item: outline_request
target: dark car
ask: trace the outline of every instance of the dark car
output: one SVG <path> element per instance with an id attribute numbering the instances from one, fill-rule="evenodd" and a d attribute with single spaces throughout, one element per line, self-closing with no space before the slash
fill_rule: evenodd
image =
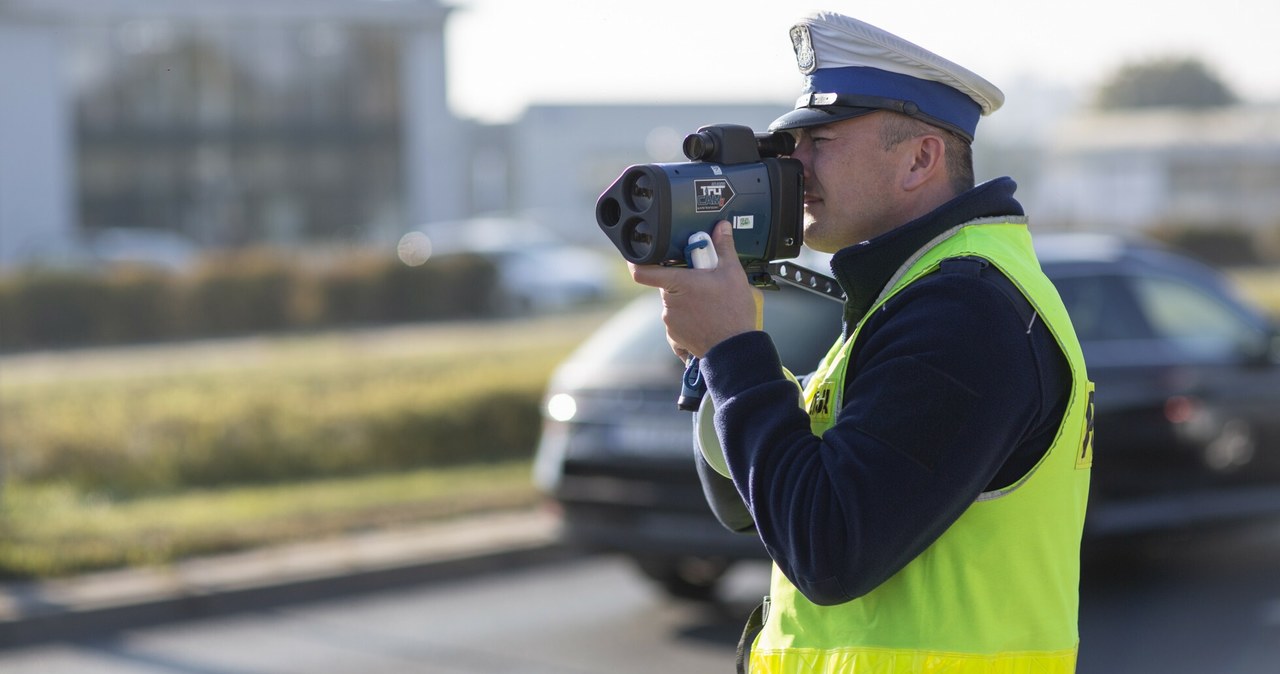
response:
<path id="1" fill-rule="evenodd" d="M 1096 535 L 1174 528 L 1198 523 L 1280 512 L 1280 342 L 1276 328 L 1264 315 L 1241 299 L 1221 274 L 1190 259 L 1155 246 L 1129 243 L 1107 236 L 1063 235 L 1040 237 L 1037 247 L 1043 266 L 1062 296 L 1082 345 L 1091 378 L 1097 383 L 1095 460 L 1087 532 Z"/>
<path id="2" fill-rule="evenodd" d="M 1061 293 L 1081 341 L 1091 377 L 1097 384 L 1095 457 L 1087 532 L 1094 538 L 1280 512 L 1280 337 L 1265 317 L 1236 296 L 1220 274 L 1189 259 L 1151 245 L 1100 235 L 1040 235 L 1036 246 L 1044 268 Z M 682 367 L 666 344 L 658 294 L 649 292 L 611 319 L 559 368 L 548 389 L 544 430 L 535 465 L 535 481 L 561 509 L 565 536 L 579 545 L 631 555 L 642 571 L 674 595 L 707 597 L 722 573 L 736 560 L 764 557 L 758 538 L 725 531 L 709 512 L 695 473 L 690 414 L 675 407 Z M 820 296 L 787 287 L 766 296 L 765 321 L 787 367 L 798 374 L 811 371 L 840 330 L 840 305 Z"/>

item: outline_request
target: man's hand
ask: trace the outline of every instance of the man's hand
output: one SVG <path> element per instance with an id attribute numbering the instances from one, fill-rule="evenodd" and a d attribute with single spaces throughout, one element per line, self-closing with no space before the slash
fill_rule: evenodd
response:
<path id="1" fill-rule="evenodd" d="M 709 270 L 629 264 L 633 280 L 640 284 L 661 289 L 664 308 L 663 319 L 667 329 L 668 340 L 677 356 L 686 361 L 691 356 L 702 357 L 714 346 L 724 340 L 762 327 L 763 296 L 759 290 L 751 286 L 742 267 L 737 261 L 731 224 L 721 220 L 713 231 L 712 238 L 720 262 L 718 268 Z"/>

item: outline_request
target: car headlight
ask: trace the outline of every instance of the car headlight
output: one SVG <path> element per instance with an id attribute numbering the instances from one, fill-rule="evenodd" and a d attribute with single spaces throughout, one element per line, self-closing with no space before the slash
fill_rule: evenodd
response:
<path id="1" fill-rule="evenodd" d="M 576 401 L 571 394 L 564 393 L 560 393 L 554 395 L 549 398 L 546 404 L 546 411 L 548 416 L 555 421 L 563 422 L 567 422 L 573 419 L 576 415 L 578 410 Z"/>

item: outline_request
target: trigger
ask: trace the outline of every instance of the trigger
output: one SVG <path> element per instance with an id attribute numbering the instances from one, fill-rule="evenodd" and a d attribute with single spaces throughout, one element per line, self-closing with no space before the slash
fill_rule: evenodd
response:
<path id="1" fill-rule="evenodd" d="M 693 240 L 685 246 L 684 251 L 685 262 L 688 267 L 695 267 L 692 257 L 693 252 L 707 247 L 710 243 L 708 239 L 702 238 Z"/>

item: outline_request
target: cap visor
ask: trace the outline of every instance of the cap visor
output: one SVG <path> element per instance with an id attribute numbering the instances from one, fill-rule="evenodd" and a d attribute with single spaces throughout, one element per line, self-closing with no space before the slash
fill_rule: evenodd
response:
<path id="1" fill-rule="evenodd" d="M 805 107 L 795 109 L 781 116 L 772 122 L 769 127 L 769 132 L 797 129 L 823 125 L 856 117 L 875 112 L 877 108 L 837 106 L 824 106 L 822 107 Z"/>

